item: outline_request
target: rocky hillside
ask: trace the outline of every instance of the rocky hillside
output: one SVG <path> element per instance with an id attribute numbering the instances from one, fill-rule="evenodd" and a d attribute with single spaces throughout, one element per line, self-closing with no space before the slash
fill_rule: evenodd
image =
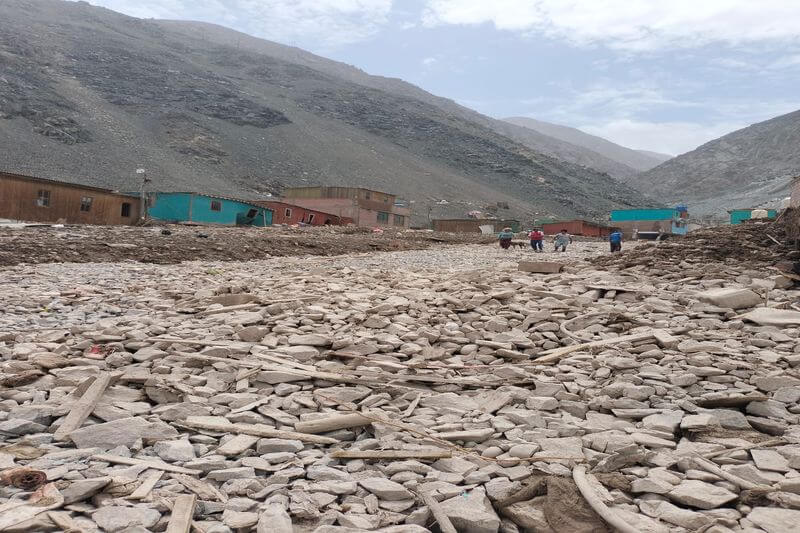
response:
<path id="1" fill-rule="evenodd" d="M 433 216 L 461 216 L 467 211 L 505 203 L 511 208 L 498 214 L 523 218 L 548 215 L 604 217 L 611 208 L 646 203 L 642 196 L 602 172 L 558 160 L 498 133 L 492 126 L 495 121 L 398 80 L 370 76 L 360 70 L 293 48 L 257 39 L 214 25 L 137 19 L 86 4 L 56 0 L 3 0 L 0 4 L 0 145 L 0 168 L 127 190 L 139 188 L 134 169 L 145 166 L 159 190 L 194 190 L 250 197 L 280 190 L 282 186 L 317 184 L 364 186 L 392 191 L 415 202 L 415 209 L 425 221 L 429 207 L 436 205 Z"/>
<path id="2" fill-rule="evenodd" d="M 588 134 L 578 129 L 525 117 L 509 117 L 503 121 L 532 130 L 541 134 L 583 149 L 586 158 L 593 158 L 598 161 L 595 165 L 589 165 L 600 169 L 599 165 L 604 165 L 603 160 L 610 160 L 631 170 L 628 175 L 620 175 L 620 177 L 628 177 L 653 168 L 671 157 L 665 154 L 630 149 L 614 143 L 603 138 Z"/>
<path id="3" fill-rule="evenodd" d="M 643 190 L 652 191 L 660 198 L 671 201 L 690 200 L 694 206 L 693 211 L 706 214 L 723 213 L 726 209 L 756 206 L 773 203 L 788 194 L 788 187 L 792 177 L 800 175 L 800 110 L 742 129 L 705 144 L 697 149 L 670 160 L 639 176 L 639 187 Z"/>

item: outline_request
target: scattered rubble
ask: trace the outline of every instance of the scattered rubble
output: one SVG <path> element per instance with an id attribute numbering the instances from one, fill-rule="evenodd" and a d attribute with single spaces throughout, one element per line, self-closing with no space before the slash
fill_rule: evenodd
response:
<path id="1" fill-rule="evenodd" d="M 800 325 L 764 326 L 746 319 L 748 311 L 787 308 L 800 297 L 793 285 L 763 291 L 764 272 L 748 264 L 707 261 L 695 273 L 674 279 L 643 268 L 599 267 L 583 259 L 606 247 L 580 243 L 559 259 L 567 264 L 560 274 L 520 273 L 517 263 L 530 253 L 474 245 L 327 258 L 290 257 L 237 263 L 187 262 L 177 267 L 134 263 L 50 264 L 4 268 L 0 284 L 0 379 L 9 384 L 0 389 L 0 481 L 21 468 L 45 474 L 46 485 L 0 483 L 0 531 L 207 532 L 350 533 L 359 531 L 492 533 L 525 531 L 790 532 L 800 518 Z"/>

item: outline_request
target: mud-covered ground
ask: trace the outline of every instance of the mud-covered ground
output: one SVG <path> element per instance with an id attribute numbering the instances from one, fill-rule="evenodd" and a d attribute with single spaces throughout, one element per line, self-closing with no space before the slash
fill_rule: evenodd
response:
<path id="1" fill-rule="evenodd" d="M 63 227 L 45 226 L 18 228 L 0 226 L 0 267 L 20 264 L 108 262 L 132 261 L 161 264 L 171 264 L 194 260 L 241 261 L 288 256 L 327 256 L 378 251 L 395 251 L 425 249 L 435 245 L 454 244 L 492 243 L 495 239 L 477 234 L 455 234 L 424 231 L 386 231 L 378 233 L 362 228 L 323 227 L 313 228 L 242 228 L 183 226 L 143 227 L 103 226 L 76 226 Z"/>

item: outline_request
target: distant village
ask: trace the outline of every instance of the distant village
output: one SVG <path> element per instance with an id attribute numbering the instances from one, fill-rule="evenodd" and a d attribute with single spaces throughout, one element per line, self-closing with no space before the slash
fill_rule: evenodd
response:
<path id="1" fill-rule="evenodd" d="M 411 228 L 412 211 L 410 203 L 390 193 L 357 187 L 319 186 L 286 188 L 281 197 L 264 200 L 252 200 L 195 192 L 168 192 L 154 191 L 122 192 L 52 179 L 0 172 L 0 218 L 23 222 L 110 225 L 136 225 L 149 221 L 166 223 L 241 226 L 341 226 L 350 225 L 372 228 Z M 672 208 L 644 208 L 612 210 L 607 221 L 542 219 L 529 223 L 549 235 L 565 230 L 572 235 L 605 238 L 615 229 L 620 230 L 627 239 L 652 239 L 684 235 L 702 226 L 691 220 L 687 205 L 679 205 Z M 445 232 L 494 234 L 509 226 L 514 233 L 527 230 L 520 221 L 487 216 L 478 211 L 472 211 L 458 219 L 430 219 L 428 229 Z M 778 215 L 777 209 L 737 208 L 728 211 L 730 225 L 737 225 L 753 219 L 775 219 Z M 784 201 L 783 207 L 800 206 L 800 176 L 793 181 L 791 196 Z"/>

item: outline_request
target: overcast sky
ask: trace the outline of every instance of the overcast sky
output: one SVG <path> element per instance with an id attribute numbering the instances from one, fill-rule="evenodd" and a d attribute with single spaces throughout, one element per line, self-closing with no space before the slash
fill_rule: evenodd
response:
<path id="1" fill-rule="evenodd" d="M 523 115 L 580 128 L 630 147 L 678 155 L 730 131 L 800 108 L 800 0 L 488 0 L 90 0 L 94 4 L 139 17 L 201 20 L 220 24 L 352 64 L 372 74 L 398 77 L 496 118 Z"/>

